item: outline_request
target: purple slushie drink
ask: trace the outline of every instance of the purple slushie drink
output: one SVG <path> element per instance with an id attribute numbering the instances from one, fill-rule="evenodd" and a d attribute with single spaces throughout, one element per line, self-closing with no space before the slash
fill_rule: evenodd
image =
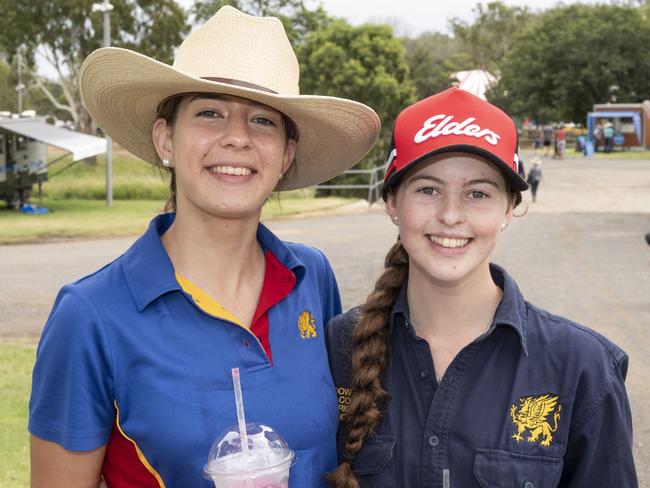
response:
<path id="1" fill-rule="evenodd" d="M 213 443 L 204 472 L 205 477 L 214 482 L 216 488 L 288 488 L 289 471 L 295 459 L 295 455 L 281 436 L 268 426 L 252 423 L 248 423 L 246 427 L 248 442 L 248 453 L 243 452 L 240 435 L 237 425 L 230 428 Z"/>

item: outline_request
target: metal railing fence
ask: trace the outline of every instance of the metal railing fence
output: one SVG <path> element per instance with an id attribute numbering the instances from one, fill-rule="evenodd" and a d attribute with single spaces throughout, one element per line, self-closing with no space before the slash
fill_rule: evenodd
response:
<path id="1" fill-rule="evenodd" d="M 388 165 L 384 163 L 384 165 L 368 169 L 351 169 L 342 173 L 343 175 L 350 174 L 369 174 L 369 184 L 348 184 L 344 183 L 336 184 L 323 184 L 315 185 L 314 188 L 319 189 L 331 189 L 335 190 L 354 189 L 368 189 L 367 199 L 370 204 L 379 199 L 381 186 L 383 183 L 383 178 Z"/>

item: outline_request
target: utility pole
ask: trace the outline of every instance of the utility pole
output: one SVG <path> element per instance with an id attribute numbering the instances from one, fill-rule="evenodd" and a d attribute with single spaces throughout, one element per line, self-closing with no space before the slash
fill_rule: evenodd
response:
<path id="1" fill-rule="evenodd" d="M 104 134 L 106 138 L 107 144 L 105 159 L 106 171 L 106 203 L 109 208 L 113 205 L 112 172 L 112 140 L 108 134 Z M 114 9 L 113 5 L 109 3 L 109 0 L 104 0 L 102 4 L 94 3 L 92 7 L 93 12 L 99 11 L 103 13 L 103 47 L 109 47 L 111 44 L 110 21 L 110 12 Z"/>
<path id="2" fill-rule="evenodd" d="M 22 58 L 23 46 L 20 46 L 17 51 L 18 75 L 18 84 L 16 87 L 18 94 L 18 114 L 21 114 L 23 111 L 23 93 L 25 86 L 22 81 Z"/>

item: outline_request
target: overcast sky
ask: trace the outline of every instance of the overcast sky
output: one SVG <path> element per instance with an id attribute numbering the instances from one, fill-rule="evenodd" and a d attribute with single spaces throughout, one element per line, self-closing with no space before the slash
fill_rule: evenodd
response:
<path id="1" fill-rule="evenodd" d="M 449 33 L 448 20 L 455 17 L 470 22 L 474 17 L 472 10 L 478 2 L 473 0 L 322 0 L 320 2 L 330 15 L 344 18 L 354 25 L 369 21 L 387 22 L 396 27 L 400 35 L 415 36 L 426 31 L 433 31 Z M 505 0 L 504 3 L 509 6 L 526 6 L 533 10 L 544 10 L 557 4 L 558 0 Z M 193 0 L 176 0 L 182 5 L 187 8 L 194 4 Z M 311 7 L 318 5 L 319 0 L 306 0 L 307 5 Z M 584 0 L 580 3 L 610 3 L 596 0 Z M 579 2 L 572 0 L 564 0 L 565 5 Z M 484 4 L 489 3 L 485 0 Z"/>
<path id="2" fill-rule="evenodd" d="M 472 10 L 477 4 L 478 0 L 322 0 L 306 0 L 306 4 L 310 7 L 314 7 L 320 3 L 330 15 L 344 18 L 354 25 L 358 25 L 367 22 L 388 22 L 396 28 L 398 35 L 412 37 L 427 31 L 434 31 L 450 34 L 448 20 L 452 18 L 459 18 L 470 23 L 475 18 Z M 526 6 L 530 9 L 535 11 L 547 9 L 558 4 L 558 0 L 503 0 L 507 6 Z M 57 76 L 55 71 L 37 57 L 40 74 L 53 78 Z M 189 8 L 194 4 L 194 0 L 175 0 L 185 8 Z M 606 0 L 581 0 L 581 3 L 610 3 Z M 564 0 L 564 4 L 580 3 L 576 0 Z M 484 5 L 489 0 L 483 0 Z"/>

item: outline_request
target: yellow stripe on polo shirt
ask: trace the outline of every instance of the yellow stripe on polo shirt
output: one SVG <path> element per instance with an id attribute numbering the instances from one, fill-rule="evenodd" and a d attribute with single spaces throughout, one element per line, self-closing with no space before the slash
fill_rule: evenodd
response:
<path id="1" fill-rule="evenodd" d="M 160 488 L 165 488 L 165 484 L 157 471 L 153 467 L 146 458 L 137 443 L 123 431 L 120 422 L 120 411 L 118 406 L 116 400 L 114 400 L 114 406 L 116 410 L 116 425 L 121 435 L 132 444 L 136 452 L 139 459 L 142 464 L 156 480 Z"/>
<path id="2" fill-rule="evenodd" d="M 242 321 L 222 306 L 219 302 L 214 299 L 199 287 L 176 273 L 176 278 L 183 290 L 191 296 L 194 301 L 202 310 L 211 315 L 234 323 L 248 329 L 242 322 Z"/>

